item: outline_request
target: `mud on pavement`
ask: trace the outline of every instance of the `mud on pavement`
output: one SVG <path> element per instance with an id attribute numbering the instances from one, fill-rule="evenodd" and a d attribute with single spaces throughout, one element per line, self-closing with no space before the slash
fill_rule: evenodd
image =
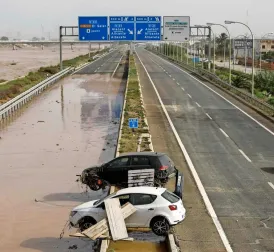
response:
<path id="1" fill-rule="evenodd" d="M 0 251 L 11 252 L 20 251 L 24 252 L 31 251 L 51 252 L 74 251 L 91 251 L 92 243 L 88 239 L 69 238 L 66 231 L 64 238 L 60 240 L 59 236 L 67 220 L 71 209 L 85 201 L 100 197 L 107 192 L 85 192 L 85 188 L 75 182 L 76 176 L 85 168 L 91 165 L 107 161 L 113 158 L 115 153 L 119 126 L 120 113 L 123 105 L 123 100 L 126 81 L 123 77 L 124 65 L 120 65 L 113 79 L 111 79 L 112 72 L 107 71 L 88 75 L 74 75 L 64 79 L 52 87 L 28 104 L 28 108 L 23 109 L 6 121 L 1 122 L 0 135 L 0 168 L 1 174 L 0 178 L 1 190 L 0 199 L 1 203 L 0 216 L 1 225 L 0 238 Z M 117 55 L 112 58 L 113 64 L 117 65 Z M 109 60 L 108 67 L 112 65 Z"/>

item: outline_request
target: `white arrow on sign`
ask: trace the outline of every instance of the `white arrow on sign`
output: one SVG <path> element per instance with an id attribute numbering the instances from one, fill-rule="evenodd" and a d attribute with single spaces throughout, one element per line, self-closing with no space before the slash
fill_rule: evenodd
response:
<path id="1" fill-rule="evenodd" d="M 141 35 L 140 34 L 142 33 L 143 29 L 141 29 L 137 31 L 137 34 Z"/>
<path id="2" fill-rule="evenodd" d="M 103 35 L 102 39 L 104 40 L 105 38 Z"/>
<path id="3" fill-rule="evenodd" d="M 82 39 L 85 39 L 85 37 L 82 37 Z"/>
<path id="4" fill-rule="evenodd" d="M 128 30 L 129 34 L 133 35 L 133 31 L 129 29 Z"/>

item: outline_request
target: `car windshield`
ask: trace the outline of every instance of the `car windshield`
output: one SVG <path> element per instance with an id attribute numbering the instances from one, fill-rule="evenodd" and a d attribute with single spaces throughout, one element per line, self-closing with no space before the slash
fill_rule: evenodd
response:
<path id="1" fill-rule="evenodd" d="M 99 200 L 98 200 L 93 204 L 95 205 L 99 205 L 105 200 L 109 198 L 111 198 L 115 196 L 116 194 L 116 192 L 115 192 L 111 194 L 106 196 L 107 197 L 104 197 Z"/>
<path id="2" fill-rule="evenodd" d="M 167 155 L 163 155 L 159 157 L 159 159 L 162 165 L 165 165 L 171 167 L 169 166 L 174 166 L 172 161 Z"/>
<path id="3" fill-rule="evenodd" d="M 165 192 L 160 195 L 171 203 L 175 203 L 179 201 L 180 199 L 180 198 L 176 196 L 176 195 L 172 193 L 167 190 Z"/>

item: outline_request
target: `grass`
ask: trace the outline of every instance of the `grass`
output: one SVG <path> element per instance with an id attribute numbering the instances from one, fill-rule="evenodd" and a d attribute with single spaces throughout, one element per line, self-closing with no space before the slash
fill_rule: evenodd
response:
<path id="1" fill-rule="evenodd" d="M 36 71 L 35 72 L 31 72 L 26 76 L 22 78 L 17 79 L 10 81 L 3 85 L 0 85 L 0 104 L 2 104 L 13 98 L 23 92 L 34 86 L 45 79 L 59 72 L 60 68 L 60 64 L 54 66 L 42 67 Z M 92 58 L 89 58 L 88 54 L 84 55 L 82 55 L 72 59 L 63 61 L 63 66 L 64 68 L 69 67 L 75 67 L 85 63 L 93 61 L 92 60 Z M 93 56 L 99 52 L 97 51 L 92 53 L 91 52 L 91 57 Z M 0 80 L 0 83 L 6 81 L 4 80 Z M 107 51 L 106 50 L 106 49 L 102 51 L 101 52 Z"/>
<path id="2" fill-rule="evenodd" d="M 146 124 L 144 120 L 145 116 L 145 111 L 142 105 L 142 101 L 141 97 L 140 88 L 134 56 L 130 54 L 129 59 L 129 69 L 128 76 L 127 93 L 125 98 L 126 102 L 124 113 L 124 122 L 122 126 L 122 132 L 120 142 L 119 141 L 120 146 L 119 151 L 120 153 L 129 152 L 133 152 L 137 151 L 138 141 L 139 138 L 142 133 L 149 133 Z M 139 129 L 129 129 L 128 124 L 129 118 L 139 118 Z M 147 149 L 148 149 L 148 144 L 143 143 L 141 147 Z"/>
<path id="3" fill-rule="evenodd" d="M 3 83 L 7 81 L 8 80 L 2 79 L 0 79 L 0 83 Z"/>

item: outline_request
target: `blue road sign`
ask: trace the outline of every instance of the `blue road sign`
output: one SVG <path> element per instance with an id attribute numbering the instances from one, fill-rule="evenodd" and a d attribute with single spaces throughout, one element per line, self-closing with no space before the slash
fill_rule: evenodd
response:
<path id="1" fill-rule="evenodd" d="M 136 35 L 135 39 L 138 41 L 157 41 L 161 40 L 161 16 L 137 16 L 136 19 Z"/>
<path id="2" fill-rule="evenodd" d="M 110 19 L 110 40 L 126 41 L 130 41 L 134 40 L 134 31 L 135 31 L 134 27 L 135 17 L 131 16 L 111 16 Z"/>
<path id="3" fill-rule="evenodd" d="M 79 36 L 79 40 L 84 41 L 101 41 L 108 40 L 108 17 L 100 17 L 94 16 L 92 17 L 78 17 Z"/>
<path id="4" fill-rule="evenodd" d="M 129 128 L 138 128 L 138 118 L 129 118 Z"/>

